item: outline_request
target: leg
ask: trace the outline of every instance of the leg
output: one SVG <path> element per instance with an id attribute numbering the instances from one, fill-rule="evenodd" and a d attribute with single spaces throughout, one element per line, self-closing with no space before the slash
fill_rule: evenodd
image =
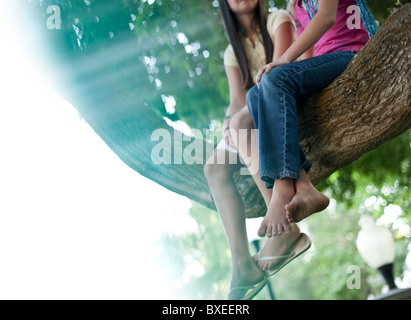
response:
<path id="1" fill-rule="evenodd" d="M 265 217 L 258 232 L 259 236 L 267 235 L 269 237 L 283 233 L 288 233 L 289 229 L 288 221 L 286 217 L 285 205 L 289 203 L 295 194 L 294 179 L 298 177 L 297 175 L 292 175 L 293 170 L 298 172 L 301 165 L 302 152 L 298 144 L 298 138 L 297 133 L 285 135 L 281 132 L 287 130 L 282 128 L 282 121 L 292 118 L 292 116 L 278 112 L 273 108 L 254 108 L 261 105 L 260 101 L 264 99 L 272 100 L 263 90 L 261 82 L 260 87 L 254 87 L 248 92 L 247 99 L 248 105 L 252 114 L 255 126 L 258 130 L 259 153 L 261 156 L 260 160 L 261 168 L 269 168 L 270 170 L 262 169 L 260 174 L 261 179 L 265 181 L 268 188 L 273 188 L 271 200 L 267 203 L 267 212 Z M 294 149 L 289 156 L 280 154 L 280 150 L 291 149 L 285 143 L 292 138 L 294 143 L 287 142 Z M 272 91 L 270 86 L 266 86 L 268 91 Z M 270 118 L 274 118 L 274 120 L 267 122 Z M 265 130 L 269 134 L 262 134 Z M 294 117 L 296 122 L 296 111 Z M 287 174 L 291 174 L 290 178 Z"/>
<path id="2" fill-rule="evenodd" d="M 264 275 L 251 256 L 247 237 L 245 221 L 245 213 L 243 203 L 233 179 L 232 175 L 237 166 L 228 164 L 216 164 L 218 156 L 220 160 L 223 155 L 228 159 L 228 151 L 220 149 L 216 149 L 215 154 L 207 162 L 204 168 L 205 174 L 218 211 L 225 230 L 232 257 L 232 263 L 233 273 L 231 283 L 231 288 L 256 284 L 263 279 Z M 237 299 L 242 292 L 235 290 L 228 299 Z"/>
<path id="3" fill-rule="evenodd" d="M 239 139 L 234 139 L 237 144 L 237 148 L 242 158 L 245 162 L 255 181 L 265 200 L 267 207 L 282 208 L 291 200 L 295 193 L 294 188 L 294 181 L 291 179 L 280 181 L 274 185 L 274 189 L 266 189 L 264 182 L 260 179 L 259 172 L 259 159 L 258 146 L 255 139 L 257 139 L 255 130 L 250 130 L 253 126 L 251 115 L 246 107 L 234 116 L 230 124 L 230 128 L 236 131 L 235 136 Z M 267 215 L 259 231 L 259 236 L 264 236 L 268 226 L 277 226 L 281 225 L 285 230 L 286 234 L 268 240 L 259 254 L 261 257 L 270 256 L 276 256 L 283 255 L 300 235 L 300 230 L 296 224 L 289 225 L 285 217 L 284 210 L 278 210 L 275 218 L 280 221 L 272 221 L 273 215 Z M 267 270 L 279 261 L 271 260 L 258 263 L 262 270 Z M 267 235 L 270 236 L 282 232 L 277 229 L 267 230 Z M 246 131 L 248 135 L 240 134 L 241 129 Z M 282 185 L 283 182 L 288 184 L 289 189 Z M 282 205 L 278 204 L 282 201 Z"/>
<path id="4" fill-rule="evenodd" d="M 273 196 L 267 211 L 266 217 L 260 230 L 260 234 L 272 235 L 287 230 L 284 220 L 286 214 L 284 201 L 294 197 L 290 179 L 296 181 L 300 179 L 300 169 L 308 170 L 310 165 L 306 160 L 298 142 L 297 97 L 310 95 L 320 91 L 335 79 L 346 67 L 354 55 L 350 52 L 339 52 L 333 54 L 325 55 L 286 65 L 275 68 L 263 76 L 259 87 L 254 87 L 248 92 L 247 101 L 255 126 L 258 130 L 261 170 L 261 178 L 266 182 L 268 187 L 274 186 Z M 310 214 L 306 212 L 298 214 L 300 219 Z M 297 209 L 292 205 L 289 217 Z M 318 205 L 312 205 L 310 210 L 316 209 Z M 301 198 L 297 203 L 303 203 Z"/>
<path id="5" fill-rule="evenodd" d="M 297 98 L 303 96 L 309 96 L 322 90 L 343 72 L 354 55 L 352 52 L 337 52 L 273 68 L 268 74 L 263 75 L 259 87 L 254 87 L 247 93 L 247 103 L 256 128 L 258 132 L 261 177 L 271 188 L 276 179 L 291 178 L 296 180 L 300 178 L 300 169 L 309 169 L 298 142 Z"/>
<path id="6" fill-rule="evenodd" d="M 247 107 L 245 107 L 233 117 L 230 123 L 230 129 L 235 131 L 234 135 L 236 138 L 234 142 L 241 157 L 245 163 L 264 199 L 267 206 L 269 205 L 272 194 L 272 190 L 266 188 L 264 183 L 260 178 L 260 172 L 259 155 L 256 132 L 254 128 L 253 120 Z"/>
<path id="7" fill-rule="evenodd" d="M 310 167 L 298 143 L 297 97 L 311 94 L 321 91 L 345 69 L 354 54 L 348 53 L 337 53 L 307 60 L 275 68 L 268 74 L 263 75 L 260 86 L 252 88 L 247 94 L 247 101 L 255 126 L 258 130 L 261 172 L 261 177 L 266 183 L 268 187 L 274 187 L 273 194 L 266 216 L 259 230 L 259 234 L 269 236 L 260 254 L 261 257 L 277 256 L 282 254 L 298 237 L 300 233 L 298 227 L 294 224 L 287 225 L 284 221 L 285 218 L 288 222 L 299 221 L 315 211 L 320 211 L 328 205 L 328 199 L 324 196 L 315 192 L 305 173 Z M 279 261 L 259 261 L 260 268 L 266 271 Z M 285 203 L 289 198 L 291 203 Z M 275 234 L 280 236 L 270 237 Z"/>

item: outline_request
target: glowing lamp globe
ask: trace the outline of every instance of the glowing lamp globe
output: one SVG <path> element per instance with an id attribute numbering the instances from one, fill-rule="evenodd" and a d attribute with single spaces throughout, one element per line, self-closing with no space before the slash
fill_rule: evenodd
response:
<path id="1" fill-rule="evenodd" d="M 361 227 L 356 241 L 356 245 L 359 252 L 364 261 L 371 267 L 380 270 L 390 289 L 396 288 L 393 278 L 392 272 L 395 255 L 395 245 L 393 237 L 390 231 L 386 228 L 376 225 L 374 220 L 371 216 L 365 215 L 361 217 L 359 224 Z"/>

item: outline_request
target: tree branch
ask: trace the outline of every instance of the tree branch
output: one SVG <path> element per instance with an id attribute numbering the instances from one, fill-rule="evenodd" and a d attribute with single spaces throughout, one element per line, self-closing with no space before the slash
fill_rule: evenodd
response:
<path id="1" fill-rule="evenodd" d="M 308 103 L 301 111 L 299 117 L 300 143 L 308 158 L 314 166 L 309 176 L 316 185 L 335 171 L 349 164 L 363 155 L 402 133 L 411 127 L 410 58 L 411 3 L 393 13 L 378 32 L 353 60 L 345 72 L 320 94 L 310 99 Z M 201 148 L 210 147 L 209 143 L 204 143 L 200 139 L 185 141 L 180 145 L 173 139 L 175 131 L 160 117 L 148 108 L 140 98 L 136 87 L 141 89 L 136 79 L 137 74 L 146 72 L 135 65 L 128 65 L 128 70 L 133 70 L 132 76 L 128 76 L 126 81 L 118 74 L 114 75 L 110 73 L 110 65 L 101 62 L 101 56 L 85 57 L 84 61 L 76 61 L 60 74 L 66 75 L 59 91 L 78 109 L 80 113 L 96 132 L 119 157 L 134 170 L 170 190 L 197 201 L 210 208 L 215 207 L 203 174 L 203 164 L 205 160 L 205 152 L 197 165 L 184 163 L 155 165 L 152 158 L 152 150 L 160 142 L 151 140 L 153 132 L 159 129 L 169 132 L 173 143 L 163 151 L 172 155 L 192 143 L 201 144 Z M 250 176 L 241 176 L 237 173 L 235 179 L 245 204 L 247 218 L 265 215 L 265 205 L 261 196 Z M 113 44 L 112 49 L 108 48 L 103 54 L 107 57 L 115 57 L 119 51 Z M 138 57 L 138 52 L 132 52 L 126 42 L 128 57 Z"/>

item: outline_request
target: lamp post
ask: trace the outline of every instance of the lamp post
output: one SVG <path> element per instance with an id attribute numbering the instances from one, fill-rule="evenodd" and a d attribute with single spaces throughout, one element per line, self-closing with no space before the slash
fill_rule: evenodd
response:
<path id="1" fill-rule="evenodd" d="M 357 248 L 361 256 L 368 265 L 373 268 L 379 270 L 387 284 L 390 290 L 398 288 L 395 284 L 393 274 L 393 264 L 395 256 L 395 248 L 394 239 L 390 231 L 386 228 L 376 225 L 374 220 L 371 216 L 365 215 L 360 218 L 359 223 L 361 227 L 356 242 Z"/>

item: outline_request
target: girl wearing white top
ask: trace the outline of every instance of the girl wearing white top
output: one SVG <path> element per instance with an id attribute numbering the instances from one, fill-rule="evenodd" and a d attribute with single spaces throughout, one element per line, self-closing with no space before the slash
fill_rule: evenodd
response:
<path id="1" fill-rule="evenodd" d="M 270 202 L 272 191 L 267 189 L 259 177 L 259 164 L 257 143 L 251 143 L 251 139 L 257 139 L 254 134 L 248 136 L 246 141 L 233 141 L 230 136 L 230 128 L 248 128 L 250 132 L 253 127 L 253 121 L 246 105 L 246 96 L 249 89 L 254 86 L 257 73 L 260 68 L 268 63 L 281 57 L 293 42 L 295 38 L 295 24 L 290 15 L 284 10 L 278 10 L 266 15 L 263 0 L 220 0 L 219 5 L 224 24 L 230 43 L 225 52 L 224 61 L 230 92 L 230 104 L 226 112 L 226 117 L 224 121 L 224 138 L 204 167 L 204 171 L 212 194 L 223 224 L 232 256 L 232 274 L 231 287 L 228 298 L 232 299 L 251 298 L 265 285 L 265 275 L 249 252 L 249 244 L 246 231 L 244 205 L 233 179 L 233 172 L 238 169 L 238 165 L 226 163 L 219 164 L 216 159 L 230 159 L 229 153 L 246 154 L 247 150 L 251 150 L 251 160 L 247 165 L 267 204 Z"/>

